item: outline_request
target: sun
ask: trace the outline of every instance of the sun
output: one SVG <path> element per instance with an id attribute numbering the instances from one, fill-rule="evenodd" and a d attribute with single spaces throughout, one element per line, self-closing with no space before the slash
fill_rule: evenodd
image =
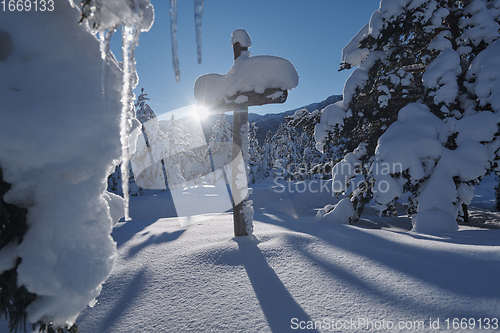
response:
<path id="1" fill-rule="evenodd" d="M 199 120 L 205 120 L 210 114 L 209 109 L 203 105 L 199 104 L 196 105 L 196 110 L 197 116 Z"/>

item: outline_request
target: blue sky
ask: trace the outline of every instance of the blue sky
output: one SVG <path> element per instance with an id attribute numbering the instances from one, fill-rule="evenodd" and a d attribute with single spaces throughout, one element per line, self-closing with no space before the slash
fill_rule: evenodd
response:
<path id="1" fill-rule="evenodd" d="M 193 91 L 194 82 L 198 76 L 208 73 L 226 73 L 233 65 L 233 55 L 230 40 L 232 31 L 238 28 L 246 29 L 252 39 L 252 46 L 249 51 L 254 55 L 273 55 L 287 58 L 293 63 L 299 74 L 299 85 L 291 91 L 286 103 L 255 107 L 251 107 L 248 111 L 261 114 L 281 112 L 324 100 L 328 96 L 334 94 L 342 94 L 343 85 L 351 71 L 338 72 L 342 49 L 350 40 L 369 20 L 373 11 L 378 9 L 379 0 L 313 0 L 309 1 L 289 0 L 254 0 L 250 1 L 230 0 L 205 0 L 202 21 L 202 65 L 198 64 L 196 47 L 194 17 L 194 0 L 178 0 L 178 51 L 180 63 L 181 81 L 176 83 L 172 63 L 170 35 L 169 0 L 152 0 L 155 10 L 155 23 L 149 32 L 141 34 L 136 54 L 137 68 L 140 79 L 136 95 L 143 86 L 150 99 L 149 103 L 158 115 L 195 103 Z M 113 38 L 119 42 L 119 36 Z"/>

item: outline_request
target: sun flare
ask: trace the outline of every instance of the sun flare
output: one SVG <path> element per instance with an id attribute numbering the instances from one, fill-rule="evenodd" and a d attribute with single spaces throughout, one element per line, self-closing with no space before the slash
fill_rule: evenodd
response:
<path id="1" fill-rule="evenodd" d="M 208 117 L 210 113 L 208 109 L 208 108 L 203 105 L 196 105 L 196 115 L 200 120 L 204 120 Z"/>

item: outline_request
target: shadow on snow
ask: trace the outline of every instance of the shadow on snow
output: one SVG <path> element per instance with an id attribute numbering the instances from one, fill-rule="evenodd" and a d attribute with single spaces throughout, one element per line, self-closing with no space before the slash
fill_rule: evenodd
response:
<path id="1" fill-rule="evenodd" d="M 297 232 L 313 236 L 340 250 L 358 255 L 392 270 L 447 291 L 466 297 L 491 299 L 500 301 L 500 288 L 496 280 L 500 273 L 500 266 L 496 264 L 498 257 L 491 257 L 491 265 L 485 264 L 483 255 L 479 261 L 473 253 L 469 253 L 465 250 L 453 251 L 431 246 L 423 247 L 412 244 L 391 241 L 368 232 L 364 228 L 353 226 L 320 224 L 312 222 L 305 222 L 285 216 L 276 217 L 256 212 L 254 217 L 256 221 L 272 224 Z M 414 301 L 407 297 L 403 298 L 397 295 L 388 295 L 386 291 L 369 282 L 370 280 L 357 275 L 342 267 L 335 262 L 335 258 L 326 259 L 310 250 L 302 241 L 293 238 L 301 237 L 296 235 L 287 235 L 287 242 L 294 245 L 301 254 L 313 263 L 318 264 L 321 268 L 345 283 L 379 299 L 386 299 L 395 306 L 413 311 L 417 309 L 427 313 L 438 313 L 439 309 L 425 304 L 425 298 L 422 303 Z M 464 230 L 454 234 L 449 234 L 438 237 L 411 233 L 403 233 L 414 238 L 436 242 L 436 246 L 440 243 L 486 246 L 500 246 L 500 232 L 480 230 Z M 475 317 L 480 318 L 486 315 L 472 307 L 465 313 L 459 313 L 458 309 L 447 315 L 452 316 Z M 399 234 L 403 234 L 398 231 L 387 231 Z M 492 309 L 490 315 L 498 309 Z"/>
<path id="2" fill-rule="evenodd" d="M 257 298 L 271 330 L 274 332 L 285 332 L 290 330 L 290 320 L 295 317 L 300 321 L 312 321 L 309 316 L 294 299 L 272 268 L 268 264 L 263 254 L 257 245 L 258 241 L 254 239 L 242 238 L 235 237 L 234 240 L 237 242 L 242 263 L 246 271 Z M 309 330 L 307 331 L 317 332 L 317 330 Z"/>

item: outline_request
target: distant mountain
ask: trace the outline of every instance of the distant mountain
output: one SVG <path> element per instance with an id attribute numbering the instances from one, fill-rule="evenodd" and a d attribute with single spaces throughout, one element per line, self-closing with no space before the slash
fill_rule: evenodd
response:
<path id="1" fill-rule="evenodd" d="M 275 132 L 283 121 L 286 116 L 292 115 L 298 110 L 305 109 L 309 112 L 316 110 L 321 110 L 327 106 L 340 100 L 344 97 L 341 95 L 332 95 L 320 102 L 314 103 L 298 108 L 280 113 L 267 114 L 263 115 L 253 113 L 249 113 L 249 122 L 255 122 L 258 128 L 257 133 L 257 139 L 261 145 L 264 141 L 268 131 Z M 178 120 L 189 130 L 192 135 L 202 135 L 201 128 L 198 126 L 199 122 L 194 118 L 185 118 Z M 226 112 L 226 118 L 229 123 L 232 124 L 232 114 Z M 166 124 L 170 121 L 164 120 L 160 122 L 160 126 L 164 131 Z"/>
<path id="2" fill-rule="evenodd" d="M 305 109 L 309 112 L 316 110 L 321 110 L 327 106 L 338 101 L 342 100 L 343 96 L 341 95 L 331 95 L 326 99 L 321 102 L 311 104 L 298 108 L 280 113 L 274 114 L 268 114 L 262 115 L 251 113 L 249 113 L 249 122 L 255 122 L 258 128 L 257 133 L 257 138 L 260 144 L 262 144 L 268 131 L 275 132 L 283 121 L 286 115 L 287 116 L 293 115 L 296 111 L 301 109 Z"/>

